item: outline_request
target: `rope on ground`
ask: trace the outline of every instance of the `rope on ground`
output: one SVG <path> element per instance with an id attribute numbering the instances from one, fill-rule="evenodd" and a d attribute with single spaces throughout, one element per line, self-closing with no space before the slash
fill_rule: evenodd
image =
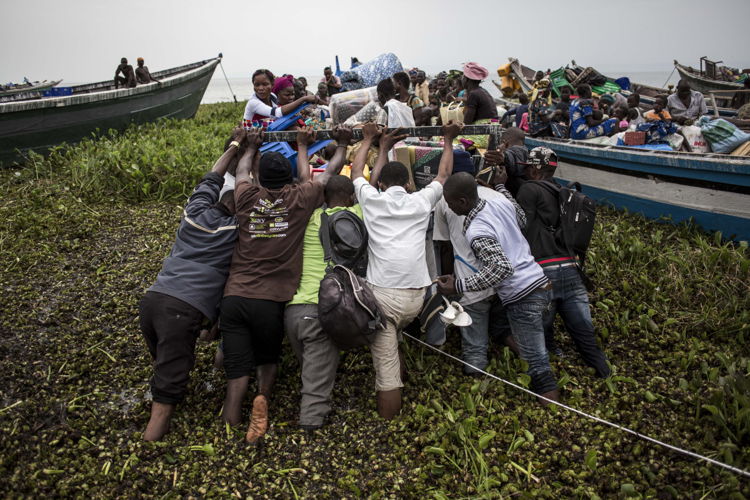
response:
<path id="1" fill-rule="evenodd" d="M 542 399 L 549 403 L 554 404 L 569 411 L 633 435 L 639 438 L 667 448 L 671 450 L 696 459 L 701 460 L 746 477 L 750 477 L 750 472 L 693 452 L 664 442 L 615 423 L 611 422 L 556 401 L 549 399 L 521 386 L 490 373 L 475 366 L 437 348 L 403 331 L 403 335 L 427 347 L 440 354 L 448 357 L 487 376 L 504 383 L 538 398 Z"/>

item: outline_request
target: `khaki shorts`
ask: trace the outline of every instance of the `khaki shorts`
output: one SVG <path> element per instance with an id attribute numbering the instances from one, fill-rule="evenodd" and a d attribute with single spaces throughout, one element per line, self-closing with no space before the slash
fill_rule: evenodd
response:
<path id="1" fill-rule="evenodd" d="M 368 283 L 378 302 L 384 318 L 385 326 L 375 337 L 374 342 L 370 345 L 376 377 L 375 385 L 377 391 L 388 391 L 403 387 L 400 374 L 400 365 L 398 353 L 398 343 L 400 339 L 400 331 L 410 323 L 418 315 L 422 308 L 424 300 L 424 288 L 410 289 L 382 288 Z"/>

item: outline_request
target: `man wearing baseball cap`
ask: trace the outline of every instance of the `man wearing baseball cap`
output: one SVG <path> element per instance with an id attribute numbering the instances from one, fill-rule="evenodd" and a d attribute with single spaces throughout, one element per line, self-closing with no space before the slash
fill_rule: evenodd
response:
<path id="1" fill-rule="evenodd" d="M 553 288 L 551 308 L 544 314 L 545 341 L 549 352 L 560 353 L 554 342 L 554 326 L 555 312 L 559 313 L 578 350 L 585 362 L 595 370 L 599 377 L 609 377 L 610 371 L 606 357 L 597 343 L 591 318 L 587 292 L 580 274 L 576 256 L 572 255 L 555 237 L 554 232 L 549 228 L 557 228 L 560 224 L 560 209 L 557 193 L 560 187 L 552 180 L 557 166 L 557 156 L 551 149 L 544 147 L 536 147 L 530 151 L 526 167 L 526 177 L 532 182 L 525 182 L 519 188 L 516 199 L 526 214 L 527 222 L 524 232 L 535 260 L 541 267 L 545 275 L 552 282 Z"/>

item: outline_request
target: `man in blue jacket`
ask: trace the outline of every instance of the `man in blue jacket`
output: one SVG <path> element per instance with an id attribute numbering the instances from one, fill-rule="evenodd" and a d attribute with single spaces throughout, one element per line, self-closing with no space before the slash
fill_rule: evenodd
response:
<path id="1" fill-rule="evenodd" d="M 245 147 L 246 141 L 255 144 L 257 133 L 237 128 L 233 132 L 231 141 L 222 155 L 197 186 L 184 209 L 183 216 L 172 249 L 154 283 L 148 290 L 140 303 L 140 326 L 154 363 L 154 373 L 150 383 L 153 401 L 150 419 L 143 436 L 146 441 L 159 440 L 166 433 L 175 407 L 184 397 L 190 374 L 195 362 L 195 344 L 202 326 L 216 321 L 219 305 L 229 269 L 238 232 L 234 211 L 233 191 L 227 191 L 220 195 L 224 182 L 224 174 L 236 164 L 241 156 L 256 153 L 257 149 Z"/>

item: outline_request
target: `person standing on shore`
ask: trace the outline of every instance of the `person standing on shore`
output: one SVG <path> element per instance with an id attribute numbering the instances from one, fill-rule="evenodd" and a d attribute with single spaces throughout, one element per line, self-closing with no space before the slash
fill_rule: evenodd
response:
<path id="1" fill-rule="evenodd" d="M 464 223 L 464 234 L 474 255 L 482 265 L 473 275 L 458 279 L 450 274 L 438 277 L 438 292 L 447 296 L 494 288 L 504 307 L 513 337 L 519 349 L 521 359 L 527 362 L 532 391 L 549 400 L 557 401 L 560 396 L 545 345 L 543 316 L 550 304 L 552 285 L 532 256 L 528 244 L 521 231 L 521 227 L 525 225 L 525 214 L 502 185 L 495 187 L 503 196 L 487 201 L 479 198 L 476 181 L 472 175 L 462 172 L 451 176 L 446 182 L 444 196 L 447 204 L 455 214 L 466 217 Z M 539 400 L 545 405 L 547 400 Z"/>
<path id="2" fill-rule="evenodd" d="M 308 145 L 314 141 L 314 131 L 308 126 L 297 133 L 298 156 L 297 163 L 298 183 L 293 180 L 291 163 L 278 152 L 267 152 L 254 164 L 253 157 L 247 152 L 238 164 L 235 188 L 235 201 L 239 233 L 221 306 L 220 327 L 224 344 L 224 362 L 227 384 L 223 413 L 224 420 L 231 425 L 240 424 L 242 403 L 247 393 L 251 372 L 256 374 L 257 392 L 253 402 L 252 415 L 246 436 L 248 442 L 255 443 L 266 433 L 268 426 L 268 404 L 276 380 L 284 331 L 283 317 L 286 304 L 296 293 L 302 272 L 303 240 L 307 223 L 313 211 L 322 204 L 324 187 L 330 176 L 336 174 L 342 165 L 330 161 L 326 171 L 312 179 L 308 162 Z M 257 150 L 262 143 L 262 135 L 257 141 L 247 144 L 250 151 Z"/>
<path id="3" fill-rule="evenodd" d="M 606 357 L 598 345 L 591 317 L 588 295 L 578 267 L 579 259 L 560 244 L 551 228 L 560 227 L 560 205 L 557 192 L 560 188 L 553 179 L 557 164 L 557 156 L 550 148 L 536 147 L 530 151 L 526 169 L 529 181 L 520 186 L 516 199 L 528 218 L 524 234 L 528 242 L 533 256 L 553 285 L 551 308 L 544 313 L 545 342 L 548 351 L 555 353 L 560 352 L 554 339 L 554 323 L 556 312 L 560 315 L 568 332 L 572 338 L 578 351 L 586 363 L 593 368 L 598 376 L 604 378 L 610 375 L 610 369 Z"/>
<path id="4" fill-rule="evenodd" d="M 232 140 L 225 151 L 195 189 L 186 206 L 172 249 L 154 283 L 147 291 L 139 305 L 140 327 L 153 360 L 154 373 L 150 383 L 153 400 L 150 419 L 143 436 L 146 441 L 160 440 L 167 432 L 175 406 L 183 400 L 195 360 L 195 344 L 202 326 L 216 321 L 220 302 L 237 236 L 233 190 L 220 195 L 224 182 L 224 174 L 242 157 L 247 133 L 239 127 L 232 134 Z M 250 132 L 252 142 L 254 132 Z"/>
<path id="5" fill-rule="evenodd" d="M 367 282 L 380 305 L 386 326 L 379 331 L 370 347 L 374 365 L 378 415 L 385 419 L 392 419 L 401 411 L 402 372 L 405 368 L 400 361 L 398 344 L 401 330 L 415 318 L 423 306 L 425 288 L 431 284 L 425 253 L 425 240 L 431 214 L 442 194 L 442 186 L 453 170 L 453 155 L 452 142 L 458 135 L 461 125 L 452 123 L 444 126 L 444 148 L 435 180 L 418 192 L 409 193 L 410 181 L 408 168 L 400 162 L 387 162 L 387 153 L 402 136 L 397 136 L 398 131 L 381 135 L 379 155 L 369 183 L 364 177 L 364 169 L 370 147 L 380 133 L 377 125 L 368 122 L 363 129 L 364 139 L 352 165 L 351 173 L 357 199 L 361 207 L 369 237 Z"/>

